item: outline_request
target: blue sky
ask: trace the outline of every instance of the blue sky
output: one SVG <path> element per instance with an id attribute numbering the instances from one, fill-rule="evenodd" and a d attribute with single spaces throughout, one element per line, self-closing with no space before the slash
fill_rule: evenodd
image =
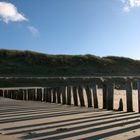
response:
<path id="1" fill-rule="evenodd" d="M 128 57 L 136 59 L 140 59 L 140 0 L 4 0 L 2 1 L 0 0 L 0 48 L 9 49 L 27 50 L 31 50 L 45 53 L 50 54 L 92 54 L 100 56 L 109 56 L 111 55 Z"/>

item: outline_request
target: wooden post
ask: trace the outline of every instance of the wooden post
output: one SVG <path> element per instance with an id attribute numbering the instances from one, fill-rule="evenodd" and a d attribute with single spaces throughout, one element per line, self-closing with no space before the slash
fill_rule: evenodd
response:
<path id="1" fill-rule="evenodd" d="M 38 101 L 37 92 L 37 88 L 34 89 L 35 91 L 34 95 L 35 93 L 34 98 L 35 96 L 34 100 L 37 101 Z"/>
<path id="2" fill-rule="evenodd" d="M 11 90 L 8 90 L 7 93 L 7 97 L 10 98 L 11 98 Z"/>
<path id="3" fill-rule="evenodd" d="M 107 86 L 107 97 L 106 102 L 107 100 L 106 104 L 107 102 L 107 109 L 109 110 L 113 110 L 113 106 L 114 92 L 114 84 L 110 83 L 108 83 Z"/>
<path id="4" fill-rule="evenodd" d="M 31 100 L 31 93 L 29 92 L 31 92 L 29 88 L 28 91 L 28 100 Z"/>
<path id="5" fill-rule="evenodd" d="M 51 102 L 52 90 L 51 88 L 48 88 L 47 96 L 48 94 L 47 98 L 48 96 L 48 102 Z"/>
<path id="6" fill-rule="evenodd" d="M 41 97 L 42 95 L 41 101 L 43 101 L 44 92 L 44 88 L 41 88 Z"/>
<path id="7" fill-rule="evenodd" d="M 3 90 L 0 90 L 0 95 L 2 98 L 3 94 Z"/>
<path id="8" fill-rule="evenodd" d="M 15 99 L 16 99 L 16 93 L 13 89 L 11 92 L 12 92 L 12 97 L 10 98 Z"/>
<path id="9" fill-rule="evenodd" d="M 71 105 L 71 87 L 69 85 L 67 88 L 67 105 Z"/>
<path id="10" fill-rule="evenodd" d="M 47 101 L 47 88 L 44 88 L 43 99 L 43 101 Z"/>
<path id="11" fill-rule="evenodd" d="M 18 100 L 18 90 L 15 89 L 14 91 L 15 93 L 15 99 Z"/>
<path id="12" fill-rule="evenodd" d="M 12 89 L 11 92 L 11 99 L 14 99 L 14 93 Z"/>
<path id="13" fill-rule="evenodd" d="M 83 86 L 79 86 L 78 89 L 78 93 L 80 101 L 80 105 L 82 106 L 86 106 L 85 105 L 83 94 Z"/>
<path id="14" fill-rule="evenodd" d="M 23 89 L 19 89 L 18 94 L 18 98 L 19 100 L 23 100 Z"/>
<path id="15" fill-rule="evenodd" d="M 62 104 L 66 104 L 66 87 L 62 87 L 61 90 L 62 88 Z"/>
<path id="16" fill-rule="evenodd" d="M 56 103 L 56 88 L 53 88 L 52 91 L 52 99 L 53 101 L 51 102 Z"/>
<path id="17" fill-rule="evenodd" d="M 140 81 L 137 82 L 138 95 L 138 110 L 140 114 Z"/>
<path id="18" fill-rule="evenodd" d="M 28 100 L 35 100 L 35 89 L 28 89 Z"/>
<path id="19" fill-rule="evenodd" d="M 46 102 L 49 102 L 49 91 L 47 87 L 45 91 L 46 91 Z"/>
<path id="20" fill-rule="evenodd" d="M 35 89 L 32 89 L 32 100 L 35 101 Z"/>
<path id="21" fill-rule="evenodd" d="M 27 90 L 24 89 L 23 93 L 24 95 L 24 100 L 27 100 Z"/>
<path id="22" fill-rule="evenodd" d="M 93 95 L 94 104 L 94 108 L 98 108 L 98 104 L 97 91 L 97 85 L 95 85 L 97 84 L 93 85 L 92 89 Z"/>
<path id="23" fill-rule="evenodd" d="M 92 103 L 91 92 L 91 88 L 88 86 L 87 85 L 85 89 L 86 89 L 87 100 L 88 102 L 88 107 L 92 107 Z"/>
<path id="24" fill-rule="evenodd" d="M 107 88 L 106 84 L 103 84 L 103 109 L 106 109 L 107 108 L 106 104 L 107 106 Z"/>
<path id="25" fill-rule="evenodd" d="M 132 93 L 132 82 L 128 80 L 127 82 L 126 80 L 126 96 L 127 100 L 126 98 L 127 102 L 127 112 L 133 112 L 133 106 Z"/>
<path id="26" fill-rule="evenodd" d="M 42 89 L 41 88 L 37 88 L 37 101 L 42 101 Z"/>
<path id="27" fill-rule="evenodd" d="M 8 96 L 7 93 L 8 92 L 5 88 L 4 93 L 4 97 L 8 98 L 6 97 Z"/>
<path id="28" fill-rule="evenodd" d="M 57 92 L 56 91 L 57 95 L 57 103 L 61 103 L 61 90 L 59 86 L 56 90 Z"/>
<path id="29" fill-rule="evenodd" d="M 78 100 L 77 91 L 77 87 L 73 87 L 72 90 L 73 88 L 73 96 L 74 102 L 74 106 L 78 106 Z"/>
<path id="30" fill-rule="evenodd" d="M 19 100 L 19 89 L 16 96 L 16 99 Z"/>

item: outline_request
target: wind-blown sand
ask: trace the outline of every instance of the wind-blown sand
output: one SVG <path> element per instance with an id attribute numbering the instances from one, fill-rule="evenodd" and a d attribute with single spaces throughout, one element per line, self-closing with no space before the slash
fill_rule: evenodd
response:
<path id="1" fill-rule="evenodd" d="M 64 105 L 50 103 L 29 101 L 18 101 L 10 99 L 0 98 L 0 140 L 14 140 L 19 139 L 46 140 L 52 139 L 53 140 L 59 139 L 72 140 L 82 139 L 93 140 L 99 139 L 114 140 L 120 140 L 118 139 L 124 140 L 128 139 L 131 140 L 140 139 L 140 113 L 135 112 L 127 113 L 126 112 L 108 111 L 100 109 L 96 109 L 92 108 L 68 106 Z M 119 91 L 115 90 L 115 100 L 114 104 L 116 109 L 118 108 L 118 99 L 122 96 L 124 103 L 124 110 L 126 110 L 125 91 Z M 134 108 L 137 112 L 137 91 L 133 91 L 134 102 Z M 102 104 L 101 100 L 102 96 L 101 90 L 98 96 L 100 103 L 100 108 L 102 108 Z"/>

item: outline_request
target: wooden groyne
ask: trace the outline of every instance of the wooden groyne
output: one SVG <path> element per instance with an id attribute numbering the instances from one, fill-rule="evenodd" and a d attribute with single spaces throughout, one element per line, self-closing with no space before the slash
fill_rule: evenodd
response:
<path id="1" fill-rule="evenodd" d="M 113 103 L 114 101 L 114 91 L 115 89 L 122 90 L 122 89 L 126 91 L 127 112 L 132 112 L 133 110 L 133 101 L 132 90 L 134 89 L 138 90 L 138 108 L 140 113 L 140 78 L 134 77 L 83 77 L 85 78 L 80 77 L 78 78 L 74 77 L 68 78 L 69 77 L 53 78 L 41 78 L 43 77 L 35 78 L 28 77 L 26 78 L 19 78 L 15 77 L 9 78 L 10 77 L 5 78 L 1 77 L 0 80 L 0 96 L 2 96 L 8 98 L 19 100 L 25 100 L 40 101 L 52 103 L 56 103 L 66 105 L 71 105 L 85 107 L 85 106 L 90 107 L 98 108 L 99 106 L 99 102 L 97 94 L 98 94 L 97 90 L 102 88 L 103 96 L 103 109 L 112 110 L 114 109 Z M 119 102 L 122 102 L 121 98 Z"/>

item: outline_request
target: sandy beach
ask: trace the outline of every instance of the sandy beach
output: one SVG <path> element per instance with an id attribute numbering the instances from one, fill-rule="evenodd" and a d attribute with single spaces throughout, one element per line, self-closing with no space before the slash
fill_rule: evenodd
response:
<path id="1" fill-rule="evenodd" d="M 125 98 L 125 92 L 116 90 L 114 100 L 115 98 L 114 108 L 118 109 L 118 99 L 123 98 L 124 104 L 124 111 L 118 112 L 120 111 L 112 111 L 102 110 L 102 104 L 101 100 L 102 96 L 101 90 L 98 94 L 98 99 L 100 100 L 99 105 L 100 109 L 89 108 L 85 107 L 76 107 L 50 103 L 33 101 L 20 101 L 9 99 L 4 98 L 0 98 L 0 140 L 15 140 L 20 139 L 24 140 L 28 139 L 33 140 L 49 140 L 47 139 L 53 140 L 58 139 L 73 140 L 83 139 L 88 140 L 104 139 L 109 140 L 116 140 L 120 139 L 127 140 L 136 140 L 140 139 L 140 113 L 134 112 L 129 113 L 125 112 L 126 106 L 125 108 L 126 103 Z M 133 98 L 134 110 L 137 111 L 137 91 L 133 91 Z"/>

